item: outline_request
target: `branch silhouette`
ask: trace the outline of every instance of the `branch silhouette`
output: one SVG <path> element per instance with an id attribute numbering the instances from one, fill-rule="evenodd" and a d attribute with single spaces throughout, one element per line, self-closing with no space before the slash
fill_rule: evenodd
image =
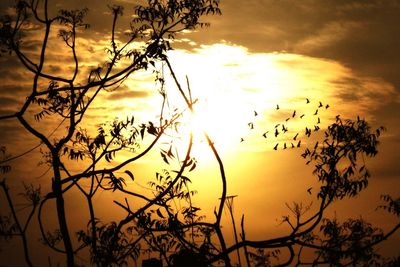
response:
<path id="1" fill-rule="evenodd" d="M 21 240 L 25 263 L 29 266 L 43 266 L 30 256 L 36 252 L 28 232 L 37 220 L 41 241 L 47 249 L 59 255 L 54 259 L 72 267 L 87 264 L 94 266 L 129 266 L 142 260 L 142 266 L 199 267 L 215 266 L 220 263 L 226 266 L 281 266 L 329 264 L 339 266 L 362 264 L 367 265 L 397 263 L 379 257 L 376 247 L 400 229 L 399 222 L 385 233 L 362 219 L 349 219 L 343 222 L 326 217 L 327 210 L 336 202 L 356 197 L 367 188 L 370 175 L 363 159 L 367 157 L 372 158 L 377 154 L 380 135 L 385 129 L 381 127 L 375 130 L 363 119 L 346 120 L 337 115 L 335 121 L 329 124 L 323 121 L 330 104 L 309 97 L 302 100 L 313 112 L 285 107 L 284 103 L 274 104 L 273 114 L 284 114 L 284 118 L 267 130 L 256 123 L 265 115 L 261 110 L 250 110 L 251 119 L 246 122 L 248 132 L 257 136 L 275 153 L 299 150 L 307 165 L 313 166 L 314 184 L 305 191 L 307 197 L 316 197 L 316 208 L 312 211 L 311 204 L 295 203 L 286 205 L 288 212 L 280 221 L 289 229 L 274 239 L 259 235 L 256 239 L 248 234 L 242 214 L 238 236 L 232 204 L 233 196 L 229 196 L 227 171 L 221 154 L 208 132 L 204 131 L 204 143 L 211 152 L 218 170 L 215 181 L 221 184 L 212 219 L 205 217 L 193 197 L 198 192 L 190 186 L 198 163 L 193 154 L 194 139 L 192 131 L 186 135 L 181 129 L 187 113 L 203 112 L 198 106 L 199 99 L 193 97 L 188 75 L 181 82 L 168 56 L 172 42 L 180 33 L 208 26 L 203 20 L 206 16 L 221 15 L 218 0 L 148 0 L 131 10 L 129 28 L 122 30 L 121 18 L 126 11 L 119 5 L 109 6 L 109 32 L 106 56 L 93 54 L 98 63 L 86 62 L 81 42 L 91 29 L 86 23 L 87 9 L 49 11 L 50 1 L 22 0 L 16 2 L 13 15 L 5 14 L 0 16 L 0 55 L 16 59 L 21 63 L 21 67 L 32 75 L 30 91 L 24 96 L 24 101 L 15 114 L 3 115 L 0 119 L 5 122 L 17 121 L 39 144 L 16 156 L 7 155 L 5 146 L 0 148 L 0 183 L 9 215 L 0 215 L 0 238 L 6 241 L 17 236 Z M 94 127 L 87 123 L 90 114 L 103 95 L 113 91 L 125 92 L 127 79 L 142 71 L 153 72 L 161 102 L 154 121 L 143 122 L 131 115 L 109 121 L 105 119 Z M 23 185 L 23 193 L 13 196 L 7 184 L 13 178 L 7 177 L 12 170 L 9 163 L 29 154 L 43 144 L 43 160 L 52 172 L 47 182 L 35 180 L 39 185 Z M 145 187 L 136 180 L 140 171 L 135 163 L 142 163 L 146 157 L 151 159 L 155 175 Z M 400 214 L 399 199 L 384 194 L 380 208 L 398 219 Z M 103 192 L 110 198 L 110 207 L 117 207 L 119 217 L 110 211 L 111 218 L 102 218 L 98 202 Z M 49 46 L 54 41 L 63 53 L 56 59 L 63 74 L 53 74 L 50 67 L 53 56 Z M 88 213 L 78 215 L 82 220 L 71 225 L 72 211 L 66 208 L 75 201 L 86 208 Z M 37 38 L 29 27 L 37 27 L 42 34 L 37 51 L 26 50 L 24 41 Z M 230 217 L 234 231 L 233 243 L 225 230 L 223 214 L 227 208 L 230 212 Z M 246 145 L 251 136 L 241 136 L 238 145 Z M 166 75 L 171 75 L 173 83 L 166 91 Z M 23 198 L 26 204 L 23 209 L 17 209 L 16 203 Z M 180 148 L 173 142 L 179 139 L 184 140 L 185 144 Z M 179 94 L 180 100 L 170 96 L 170 89 Z M 301 131 L 292 126 L 294 122 L 302 122 Z M 55 211 L 48 211 L 45 206 L 55 204 Z M 305 251 L 315 251 L 311 260 Z M 45 132 L 49 125 L 52 133 Z M 149 156 L 155 151 L 158 157 Z M 28 182 L 30 177 L 20 177 Z"/>

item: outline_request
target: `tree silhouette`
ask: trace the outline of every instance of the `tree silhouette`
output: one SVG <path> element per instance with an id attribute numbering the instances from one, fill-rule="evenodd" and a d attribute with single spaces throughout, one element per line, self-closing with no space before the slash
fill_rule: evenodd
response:
<path id="1" fill-rule="evenodd" d="M 315 167 L 313 172 L 321 186 L 311 191 L 318 196 L 318 210 L 312 213 L 309 206 L 298 202 L 288 207 L 291 214 L 282 219 L 291 229 L 287 234 L 277 238 L 254 241 L 246 238 L 243 215 L 239 241 L 234 224 L 235 243 L 230 245 L 226 242 L 221 223 L 224 210 L 230 205 L 224 164 L 210 136 L 205 131 L 204 136 L 219 168 L 219 178 L 222 185 L 219 202 L 214 212 L 214 221 L 206 221 L 201 214 L 201 208 L 194 205 L 191 199 L 196 191 L 190 189 L 191 180 L 188 176 L 196 167 L 198 161 L 192 156 L 193 138 L 190 133 L 183 158 L 179 156 L 172 142 L 161 144 L 160 156 L 170 169 L 155 170 L 155 181 L 150 183 L 153 194 L 149 196 L 138 189 L 133 191 L 127 187 L 127 181 L 136 181 L 132 163 L 142 160 L 145 155 L 154 150 L 162 138 L 172 138 L 178 134 L 180 122 L 185 114 L 194 112 L 197 100 L 192 98 L 189 80 L 184 87 L 177 77 L 166 53 L 171 49 L 170 41 L 180 32 L 207 26 L 202 20 L 203 16 L 220 14 L 219 0 L 150 0 L 136 7 L 128 30 L 122 36 L 117 25 L 124 12 L 123 6 L 109 6 L 111 20 L 109 45 L 106 58 L 95 67 L 85 68 L 80 59 L 79 39 L 89 27 L 84 20 L 89 10 L 60 10 L 55 16 L 50 14 L 48 1 L 27 0 L 16 2 L 14 15 L 1 16 L 0 46 L 2 57 L 15 57 L 32 76 L 32 85 L 23 103 L 16 112 L 1 116 L 0 120 L 16 120 L 43 146 L 42 161 L 52 172 L 51 189 L 42 193 L 41 186 L 25 185 L 21 196 L 30 208 L 25 221 L 18 213 L 5 178 L 11 170 L 9 163 L 20 156 L 9 156 L 5 147 L 0 150 L 1 187 L 11 214 L 0 216 L 0 237 L 5 240 L 15 237 L 20 237 L 27 266 L 34 266 L 31 256 L 33 248 L 29 247 L 27 230 L 36 214 L 43 243 L 50 249 L 65 256 L 66 266 L 79 266 L 81 255 L 90 254 L 90 264 L 96 266 L 127 266 L 147 253 L 158 257 L 143 262 L 143 266 L 213 266 L 218 263 L 232 267 L 231 253 L 243 253 L 247 266 L 298 265 L 327 263 L 338 266 L 362 263 L 369 264 L 384 262 L 389 265 L 397 262 L 380 259 L 374 247 L 394 233 L 400 226 L 396 225 L 386 234 L 361 219 L 350 219 L 344 223 L 325 217 L 325 212 L 332 203 L 356 196 L 367 187 L 370 174 L 359 158 L 376 156 L 378 139 L 383 128 L 372 130 L 365 120 L 343 120 L 339 117 L 325 130 L 325 139 L 304 150 L 303 157 Z M 96 131 L 85 128 L 85 118 L 100 95 L 117 90 L 125 90 L 121 85 L 134 74 L 143 70 L 154 71 L 161 99 L 159 121 L 139 122 L 132 116 L 98 124 Z M 74 190 L 80 193 L 88 210 L 89 220 L 82 229 L 71 229 L 68 223 L 69 214 L 66 210 L 67 193 Z M 68 53 L 66 57 L 70 62 L 61 75 L 52 74 L 46 67 L 50 42 L 54 42 L 54 31 Z M 114 197 L 113 202 L 125 215 L 107 222 L 98 217 L 95 205 L 96 197 L 103 192 L 110 192 Z M 304 134 L 295 133 L 291 143 L 276 144 L 274 149 L 302 148 L 300 139 L 320 130 L 318 112 L 329 107 L 320 102 L 314 114 L 317 121 L 313 128 L 306 127 Z M 166 73 L 173 78 L 177 90 L 184 101 L 184 106 L 168 110 L 168 95 L 164 87 Z M 29 39 L 31 25 L 37 26 L 43 34 L 39 50 L 33 56 L 24 46 L 24 40 Z M 51 202 L 55 203 L 58 227 L 55 231 L 46 230 L 44 207 Z M 386 195 L 381 207 L 399 218 L 399 200 Z M 271 131 L 276 137 L 290 133 L 284 121 Z M 306 248 L 315 251 L 315 259 L 307 263 L 301 254 Z M 305 117 L 294 110 L 287 120 Z M 254 122 L 249 122 L 249 128 L 255 130 Z M 50 134 L 44 126 L 52 126 Z M 180 201 L 181 207 L 174 205 L 174 201 Z M 158 69 L 161 63 L 165 72 Z"/>

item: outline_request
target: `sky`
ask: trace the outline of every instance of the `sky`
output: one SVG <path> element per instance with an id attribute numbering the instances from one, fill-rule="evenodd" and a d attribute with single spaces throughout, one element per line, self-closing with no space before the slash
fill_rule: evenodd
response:
<path id="1" fill-rule="evenodd" d="M 269 0 L 221 1 L 222 16 L 203 18 L 211 23 L 211 27 L 181 34 L 171 43 L 174 48 L 168 55 L 180 80 L 184 83 L 187 75 L 194 98 L 198 98 L 196 117 L 187 122 L 186 130 L 192 129 L 199 135 L 200 130 L 207 129 L 224 159 L 229 182 L 228 193 L 239 197 L 235 200 L 235 215 L 239 218 L 245 213 L 249 226 L 249 237 L 270 237 L 285 231 L 278 225 L 279 218 L 287 213 L 285 202 L 309 199 L 306 191 L 313 183 L 311 171 L 300 156 L 300 150 L 282 150 L 282 143 L 290 144 L 293 136 L 306 127 L 314 127 L 319 116 L 322 130 L 339 114 L 344 118 L 355 119 L 357 115 L 369 121 L 373 127 L 385 126 L 387 130 L 381 140 L 380 151 L 376 158 L 368 162 L 372 173 L 369 189 L 356 199 L 333 207 L 329 214 L 347 217 L 362 216 L 387 228 L 395 223 L 393 219 L 375 211 L 381 194 L 390 193 L 397 197 L 399 192 L 400 126 L 398 117 L 400 106 L 400 2 L 395 0 L 367 1 Z M 119 90 L 102 95 L 89 112 L 85 126 L 94 128 L 99 122 L 112 119 L 116 116 L 125 117 L 133 112 L 142 121 L 157 119 L 160 97 L 155 89 L 154 77 L 148 73 L 139 73 L 132 76 Z M 51 8 L 75 8 L 85 6 L 89 7 L 88 20 L 92 27 L 77 41 L 81 48 L 80 59 L 84 70 L 97 65 L 105 57 L 104 48 L 108 43 L 111 21 L 106 4 L 123 4 L 126 10 L 119 27 L 121 33 L 131 18 L 132 1 L 73 1 L 55 1 Z M 0 116 L 15 111 L 22 103 L 30 85 L 29 76 L 14 59 L 0 56 Z M 217 166 L 205 142 L 200 136 L 194 145 L 199 167 L 194 174 L 193 185 L 199 192 L 197 199 L 204 207 L 205 212 L 211 212 L 218 201 L 220 186 L 215 177 Z M 14 121 L 1 121 L 0 126 L 1 145 L 8 144 L 9 152 L 17 155 L 38 144 Z M 26 179 L 45 184 L 50 175 L 40 176 L 46 169 L 43 165 L 37 166 L 40 159 L 38 149 L 12 164 L 17 171 L 13 176 L 14 186 Z M 55 40 L 49 44 L 48 71 L 52 73 L 68 73 L 71 62 Z M 41 31 L 32 25 L 30 38 L 25 43 L 26 50 L 34 57 L 37 50 Z M 295 109 L 298 115 L 287 122 L 289 134 L 277 138 L 273 137 L 274 126 L 292 115 Z M 172 106 L 182 104 L 171 79 L 167 77 L 167 84 Z M 145 186 L 148 175 L 154 175 L 151 168 L 138 172 L 137 185 Z M 0 6 L 2 12 L 9 12 L 10 1 L 1 1 Z M 138 168 L 151 166 L 152 159 L 150 155 Z M 399 253 L 388 244 L 384 249 L 391 254 Z M 387 243 L 396 245 L 400 240 L 398 234 Z M 48 124 L 39 126 L 50 134 L 53 128 Z M 324 103 L 317 116 L 313 115 L 320 102 Z M 261 135 L 270 130 L 267 140 Z M 75 201 L 70 208 L 80 208 Z M 272 148 L 279 142 L 278 151 Z M 26 167 L 26 160 L 33 163 Z M 304 120 L 298 117 L 305 113 Z"/>

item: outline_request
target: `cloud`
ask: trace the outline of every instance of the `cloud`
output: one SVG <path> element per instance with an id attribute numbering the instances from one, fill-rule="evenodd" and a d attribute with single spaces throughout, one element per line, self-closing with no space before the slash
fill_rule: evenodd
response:
<path id="1" fill-rule="evenodd" d="M 125 85 L 125 88 L 121 88 L 121 90 L 117 90 L 112 92 L 107 96 L 107 100 L 118 101 L 118 100 L 136 98 L 140 98 L 147 97 L 151 94 L 145 91 L 128 91 L 128 90 Z"/>
<path id="2" fill-rule="evenodd" d="M 229 147 L 234 147 L 241 137 L 254 134 L 261 136 L 263 131 L 270 130 L 271 126 L 284 121 L 296 110 L 298 115 L 306 114 L 303 120 L 291 119 L 289 123 L 290 132 L 302 131 L 305 126 L 313 127 L 318 116 L 322 120 L 321 127 L 325 127 L 332 122 L 337 114 L 341 114 L 342 118 L 355 119 L 358 115 L 370 121 L 378 121 L 382 119 L 377 114 L 399 96 L 393 85 L 380 77 L 361 75 L 342 63 L 337 61 L 289 53 L 264 53 L 252 51 L 242 46 L 234 45 L 226 42 L 210 45 L 203 45 L 197 48 L 189 50 L 173 50 L 169 55 L 171 61 L 180 80 L 184 81 L 186 74 L 189 78 L 192 95 L 200 100 L 194 107 L 204 114 L 204 124 L 209 125 L 208 131 L 215 137 L 216 143 L 220 142 Z M 260 137 L 255 143 L 248 141 L 240 147 L 255 151 L 270 149 Z M 313 116 L 320 102 L 331 105 L 328 110 L 322 109 L 317 116 Z M 249 131 L 248 122 L 254 123 L 256 130 Z M 179 95 L 171 94 L 170 99 L 179 99 Z M 170 81 L 166 79 L 167 88 L 173 88 Z M 221 137 L 220 128 L 229 133 Z M 311 99 L 310 105 L 306 104 L 305 98 Z M 255 109 L 258 114 L 256 119 L 253 114 Z M 276 104 L 281 108 L 276 112 Z"/>
<path id="3" fill-rule="evenodd" d="M 301 54 L 310 54 L 315 51 L 330 48 L 338 43 L 343 40 L 350 37 L 352 32 L 361 29 L 364 25 L 354 22 L 330 22 L 322 27 L 316 34 L 306 38 L 300 41 L 296 44 L 296 51 Z"/>

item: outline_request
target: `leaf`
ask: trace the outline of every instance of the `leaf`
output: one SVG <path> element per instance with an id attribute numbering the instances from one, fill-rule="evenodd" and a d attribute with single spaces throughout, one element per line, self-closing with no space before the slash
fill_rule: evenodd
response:
<path id="1" fill-rule="evenodd" d="M 134 176 L 131 171 L 127 170 L 125 170 L 125 172 L 132 180 L 133 182 L 134 180 Z"/>
<path id="2" fill-rule="evenodd" d="M 169 164 L 168 160 L 166 156 L 166 154 L 165 154 L 162 152 L 160 153 L 162 158 L 165 163 Z"/>
<path id="3" fill-rule="evenodd" d="M 140 133 L 142 140 L 144 137 L 145 127 L 142 127 L 141 131 L 140 129 Z"/>
<path id="4" fill-rule="evenodd" d="M 156 212 L 159 217 L 164 218 L 165 218 L 162 214 L 158 208 L 156 211 Z"/>
<path id="5" fill-rule="evenodd" d="M 196 163 L 194 162 L 189 170 L 189 172 L 193 171 L 196 167 Z"/>

